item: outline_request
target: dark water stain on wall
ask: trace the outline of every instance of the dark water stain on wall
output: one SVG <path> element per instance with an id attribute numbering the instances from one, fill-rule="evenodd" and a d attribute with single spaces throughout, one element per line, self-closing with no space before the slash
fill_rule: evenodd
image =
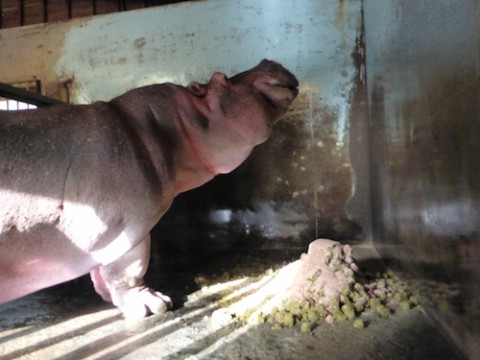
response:
<path id="1" fill-rule="evenodd" d="M 358 240 L 361 235 L 361 229 L 358 223 L 350 219 L 346 211 L 346 204 L 352 196 L 352 187 L 353 175 L 349 157 L 348 136 L 339 138 L 338 129 L 338 113 L 322 103 L 320 99 L 312 98 L 311 94 L 300 94 L 292 109 L 276 127 L 269 141 L 255 149 L 250 158 L 240 167 L 231 174 L 219 176 L 203 187 L 178 196 L 165 221 L 187 216 L 194 222 L 194 226 L 228 226 L 230 233 L 240 233 L 257 238 L 257 245 L 269 246 L 281 246 L 282 242 L 287 241 L 302 246 L 306 245 L 316 237 L 330 237 L 340 240 Z"/>
<path id="2" fill-rule="evenodd" d="M 310 102 L 307 111 L 294 113 L 285 119 L 276 131 L 275 135 L 264 151 L 260 152 L 257 157 L 257 162 L 252 165 L 258 169 L 262 169 L 260 180 L 262 184 L 258 194 L 259 197 L 289 204 L 296 204 L 305 214 L 309 214 L 309 228 L 310 236 L 331 236 L 344 239 L 353 238 L 358 234 L 358 227 L 348 220 L 345 209 L 345 204 L 351 198 L 352 180 L 352 173 L 348 151 L 348 137 L 340 138 L 337 130 L 339 121 L 337 112 L 316 99 Z"/>

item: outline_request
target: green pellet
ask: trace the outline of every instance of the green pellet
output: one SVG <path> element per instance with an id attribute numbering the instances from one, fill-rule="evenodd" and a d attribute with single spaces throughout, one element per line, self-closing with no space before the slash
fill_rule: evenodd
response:
<path id="1" fill-rule="evenodd" d="M 351 290 L 349 284 L 345 284 L 342 288 L 341 293 L 343 295 L 346 297 L 350 294 Z"/>
<path id="2" fill-rule="evenodd" d="M 306 318 L 311 322 L 315 323 L 319 321 L 320 321 L 321 318 L 319 314 L 315 309 L 310 309 L 306 314 Z"/>
<path id="3" fill-rule="evenodd" d="M 418 298 L 414 295 L 413 295 L 409 297 L 409 300 L 411 304 L 416 306 L 417 304 L 418 306 Z"/>
<path id="4" fill-rule="evenodd" d="M 374 309 L 381 305 L 380 300 L 377 298 L 373 298 L 369 299 L 368 303 L 370 307 Z"/>
<path id="5" fill-rule="evenodd" d="M 384 306 L 382 305 L 378 305 L 375 309 L 381 316 L 386 318 L 387 317 L 390 315 L 390 311 Z"/>
<path id="6" fill-rule="evenodd" d="M 354 288 L 355 290 L 359 292 L 363 292 L 364 291 L 364 287 L 359 283 L 355 283 Z"/>
<path id="7" fill-rule="evenodd" d="M 406 292 L 404 291 L 398 291 L 400 292 L 396 292 L 394 296 L 394 299 L 399 302 L 403 302 L 403 301 L 407 300 L 408 297 Z"/>
<path id="8" fill-rule="evenodd" d="M 284 326 L 289 327 L 293 326 L 294 324 L 294 318 L 292 314 L 288 313 L 284 315 L 283 324 Z"/>
<path id="9" fill-rule="evenodd" d="M 354 305 L 354 308 L 356 312 L 360 313 L 364 311 L 365 309 L 365 303 L 360 302 L 356 302 Z"/>
<path id="10" fill-rule="evenodd" d="M 332 313 L 340 310 L 339 300 L 338 298 L 334 298 L 330 303 L 330 307 L 329 307 Z"/>
<path id="11" fill-rule="evenodd" d="M 359 329 L 363 329 L 365 326 L 364 321 L 360 318 L 358 318 L 354 320 L 353 324 L 354 328 Z"/>
<path id="12" fill-rule="evenodd" d="M 346 321 L 347 319 L 346 315 L 341 311 L 339 309 L 338 311 L 332 312 L 332 314 L 337 321 Z"/>
<path id="13" fill-rule="evenodd" d="M 342 306 L 342 310 L 348 320 L 352 320 L 355 319 L 355 312 L 351 304 L 346 304 Z"/>
<path id="14" fill-rule="evenodd" d="M 314 326 L 312 323 L 306 322 L 302 322 L 301 325 L 301 330 L 302 332 L 311 333 L 312 330 Z"/>

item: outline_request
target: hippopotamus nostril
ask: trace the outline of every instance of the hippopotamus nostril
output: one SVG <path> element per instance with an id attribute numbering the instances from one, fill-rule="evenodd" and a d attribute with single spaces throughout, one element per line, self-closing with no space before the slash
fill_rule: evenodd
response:
<path id="1" fill-rule="evenodd" d="M 293 78 L 280 76 L 280 78 L 274 78 L 268 77 L 266 81 L 258 83 L 257 86 L 258 89 L 266 101 L 267 100 L 273 107 L 279 106 L 282 108 L 288 107 L 290 103 L 298 94 L 298 82 L 295 77 L 291 76 Z"/>

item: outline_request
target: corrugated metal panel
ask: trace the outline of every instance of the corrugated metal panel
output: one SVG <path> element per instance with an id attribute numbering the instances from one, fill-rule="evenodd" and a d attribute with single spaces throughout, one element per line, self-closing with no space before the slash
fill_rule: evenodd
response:
<path id="1" fill-rule="evenodd" d="M 8 28 L 70 19 L 110 13 L 116 12 L 133 10 L 147 7 L 163 5 L 187 1 L 185 0 L 75 0 L 0 0 L 0 28 Z"/>

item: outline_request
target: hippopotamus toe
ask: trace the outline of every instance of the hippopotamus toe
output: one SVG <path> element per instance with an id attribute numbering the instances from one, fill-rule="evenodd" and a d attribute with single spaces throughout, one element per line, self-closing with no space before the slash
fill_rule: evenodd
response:
<path id="1" fill-rule="evenodd" d="M 138 290 L 131 289 L 128 294 L 126 294 L 119 307 L 127 321 L 137 321 L 151 314 L 160 314 L 164 313 L 172 307 L 172 302 L 170 297 L 146 287 Z"/>

